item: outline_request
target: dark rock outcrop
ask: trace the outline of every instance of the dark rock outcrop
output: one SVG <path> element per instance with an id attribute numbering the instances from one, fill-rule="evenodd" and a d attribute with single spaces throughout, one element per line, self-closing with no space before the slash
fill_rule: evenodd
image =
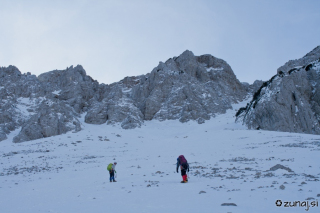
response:
<path id="1" fill-rule="evenodd" d="M 264 82 L 265 81 L 260 80 L 256 80 L 253 82 L 254 83 L 250 85 L 249 83 L 243 82 L 242 83 L 245 88 L 247 92 L 247 93 L 252 95 L 256 93 L 260 88 Z"/>
<path id="2" fill-rule="evenodd" d="M 245 108 L 241 108 L 237 113 L 237 121 L 241 121 L 251 129 L 261 129 L 277 131 L 282 131 L 302 133 L 320 134 L 320 68 L 320 47 L 317 47 L 301 59 L 290 61 L 278 69 L 278 74 L 274 76 L 268 81 L 263 83 L 259 90 L 255 93 L 252 100 Z"/>
<path id="3" fill-rule="evenodd" d="M 282 75 L 287 73 L 295 69 L 300 68 L 303 66 L 305 66 L 319 59 L 320 51 L 320 46 L 317 46 L 317 47 L 303 57 L 299 59 L 289 61 L 282 66 L 277 69 L 277 71 L 278 75 Z"/>

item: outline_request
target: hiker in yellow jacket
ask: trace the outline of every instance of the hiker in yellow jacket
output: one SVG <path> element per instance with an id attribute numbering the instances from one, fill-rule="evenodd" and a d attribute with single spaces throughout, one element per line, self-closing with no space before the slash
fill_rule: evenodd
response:
<path id="1" fill-rule="evenodd" d="M 107 170 L 109 171 L 110 175 L 110 182 L 113 182 L 111 181 L 116 182 L 117 182 L 114 178 L 114 174 L 116 173 L 115 168 L 115 167 L 117 164 L 117 162 L 112 163 L 114 164 L 111 163 L 108 165 Z"/>

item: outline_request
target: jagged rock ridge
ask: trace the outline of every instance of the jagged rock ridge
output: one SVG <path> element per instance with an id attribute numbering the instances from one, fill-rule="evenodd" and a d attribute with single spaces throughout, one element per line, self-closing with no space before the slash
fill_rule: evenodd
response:
<path id="1" fill-rule="evenodd" d="M 140 127 L 145 120 L 159 119 L 157 120 L 178 119 L 182 122 L 193 120 L 202 123 L 219 113 L 224 113 L 231 108 L 231 104 L 243 100 L 247 93 L 247 87 L 238 81 L 231 68 L 224 60 L 216 58 L 210 55 L 194 56 L 191 51 L 186 51 L 178 57 L 171 58 L 164 63 L 162 62 L 148 74 L 135 77 L 127 77 L 119 82 L 110 85 L 100 84 L 91 78 L 80 65 L 62 70 L 56 70 L 42 74 L 37 77 L 28 73 L 23 75 L 15 66 L 0 69 L 0 141 L 5 139 L 9 132 L 21 127 L 20 133 L 14 137 L 14 142 L 21 142 L 60 134 L 70 131 L 81 131 L 81 125 L 78 119 L 81 113 L 86 113 L 85 122 L 93 124 L 111 124 L 120 123 L 124 129 Z"/>
<path id="2" fill-rule="evenodd" d="M 301 59 L 299 59 L 290 61 L 278 69 L 278 73 L 268 81 L 263 83 L 261 87 L 254 95 L 252 100 L 245 108 L 241 108 L 237 113 L 237 121 L 241 121 L 252 129 L 259 129 L 316 134 L 320 134 L 320 68 L 320 45 Z"/>
<path id="3" fill-rule="evenodd" d="M 242 100 L 246 95 L 245 87 L 237 80 L 230 66 L 224 61 L 210 55 L 196 56 L 190 51 L 186 51 L 178 57 L 171 58 L 164 63 L 160 62 L 158 66 L 152 70 L 149 74 L 136 77 L 128 77 L 117 83 L 110 85 L 104 94 L 104 98 L 100 101 L 96 101 L 88 112 L 85 119 L 86 122 L 100 124 L 105 122 L 112 123 L 121 122 L 122 128 L 133 128 L 141 126 L 144 120 L 159 119 L 157 120 L 177 119 L 184 122 L 191 120 L 196 120 L 201 123 L 218 113 L 225 113 L 227 109 L 231 109 L 231 104 Z"/>
<path id="4" fill-rule="evenodd" d="M 67 68 L 66 70 L 57 70 L 42 74 L 38 77 L 29 73 L 23 75 L 14 65 L 7 68 L 0 68 L 0 137 L 0 141 L 6 139 L 6 136 L 9 132 L 21 127 L 21 132 L 12 140 L 15 142 L 21 142 L 61 134 L 71 130 L 78 131 L 82 128 L 78 119 L 80 115 L 79 113 L 83 112 L 90 99 L 96 98 L 93 94 L 99 94 L 92 90 L 97 89 L 99 84 L 86 75 L 84 69 L 80 66 Z"/>

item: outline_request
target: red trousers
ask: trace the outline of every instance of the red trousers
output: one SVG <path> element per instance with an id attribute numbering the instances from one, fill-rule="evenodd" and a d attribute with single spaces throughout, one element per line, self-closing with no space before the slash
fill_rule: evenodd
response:
<path id="1" fill-rule="evenodd" d="M 187 181 L 187 177 L 186 170 L 185 169 L 181 169 L 181 175 L 183 179 L 183 181 Z"/>
<path id="2" fill-rule="evenodd" d="M 187 181 L 187 175 L 183 175 L 183 177 L 182 175 L 183 181 Z"/>

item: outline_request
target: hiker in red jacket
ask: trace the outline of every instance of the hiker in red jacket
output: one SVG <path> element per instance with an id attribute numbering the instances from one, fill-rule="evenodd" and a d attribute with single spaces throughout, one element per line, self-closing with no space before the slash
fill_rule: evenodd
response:
<path id="1" fill-rule="evenodd" d="M 178 174 L 178 169 L 180 165 L 181 175 L 183 179 L 184 180 L 180 182 L 182 183 L 186 183 L 188 182 L 187 175 L 187 170 L 189 173 L 189 163 L 188 165 L 187 161 L 183 155 L 180 155 L 177 159 L 177 165 L 176 170 Z"/>

